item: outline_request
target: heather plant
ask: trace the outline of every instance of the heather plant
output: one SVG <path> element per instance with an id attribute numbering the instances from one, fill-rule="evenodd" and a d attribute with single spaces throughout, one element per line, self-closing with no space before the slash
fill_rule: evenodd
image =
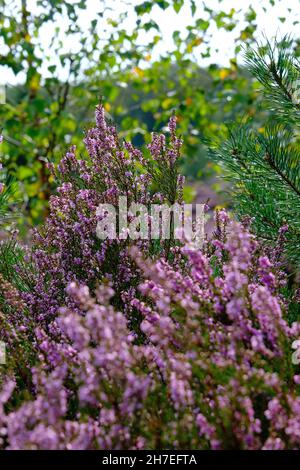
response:
<path id="1" fill-rule="evenodd" d="M 137 295 L 129 303 L 140 312 L 142 319 L 140 333 L 132 330 L 125 315 L 112 306 L 111 301 L 115 294 L 111 286 L 100 284 L 93 296 L 88 286 L 74 282 L 68 283 L 67 294 L 77 307 L 67 306 L 60 308 L 60 314 L 46 329 L 39 325 L 35 331 L 39 363 L 33 370 L 33 383 L 30 399 L 17 406 L 13 380 L 7 381 L 0 396 L 0 417 L 3 448 L 14 449 L 239 449 L 294 449 L 300 447 L 300 383 L 299 366 L 292 356 L 300 331 L 300 323 L 289 324 L 286 319 L 287 305 L 281 293 L 287 278 L 280 267 L 277 249 L 266 253 L 246 226 L 232 222 L 223 210 L 216 214 L 216 230 L 211 239 L 206 241 L 202 250 L 193 250 L 188 242 L 179 250 L 178 259 L 183 260 L 175 266 L 167 259 L 152 260 L 138 247 L 131 248 L 130 255 L 142 273 Z"/>
<path id="2" fill-rule="evenodd" d="M 87 285 L 93 292 L 99 282 L 105 279 L 114 284 L 116 305 L 122 303 L 126 297 L 127 305 L 137 282 L 137 275 L 127 249 L 130 243 L 128 239 L 99 240 L 96 234 L 96 226 L 103 216 L 97 213 L 98 204 L 111 204 L 117 207 L 119 196 L 127 196 L 128 206 L 134 203 L 148 205 L 154 202 L 166 203 L 170 205 L 182 201 L 182 190 L 183 178 L 178 173 L 178 159 L 180 155 L 181 139 L 176 136 L 176 119 L 174 115 L 170 120 L 169 125 L 170 138 L 168 143 L 164 135 L 154 134 L 144 154 L 129 142 L 121 142 L 115 127 L 106 121 L 104 108 L 100 104 L 96 110 L 96 126 L 86 132 L 84 140 L 87 152 L 86 158 L 78 159 L 74 145 L 56 167 L 49 165 L 54 177 L 58 182 L 57 194 L 50 197 L 50 214 L 43 229 L 35 233 L 32 262 L 37 274 L 32 277 L 34 288 L 24 297 L 36 319 L 42 322 L 51 320 L 63 303 L 70 304 L 65 289 L 70 282 Z M 154 240 L 142 240 L 134 242 L 149 256 L 158 255 L 168 258 L 172 256 L 173 240 L 164 241 Z M 75 302 L 70 300 L 73 307 Z"/>

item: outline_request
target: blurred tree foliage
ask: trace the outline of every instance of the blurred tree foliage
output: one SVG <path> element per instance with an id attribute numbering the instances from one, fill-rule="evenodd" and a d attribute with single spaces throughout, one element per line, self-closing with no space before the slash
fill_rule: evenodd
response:
<path id="1" fill-rule="evenodd" d="M 210 1 L 199 2 L 195 0 L 157 0 L 137 2 L 121 2 L 127 8 L 116 15 L 113 9 L 120 2 L 79 0 L 75 1 L 49 0 L 35 0 L 36 7 L 31 10 L 33 2 L 29 0 L 0 0 L 0 66 L 11 72 L 23 82 L 17 86 L 8 86 L 6 104 L 0 106 L 0 123 L 5 141 L 1 148 L 8 168 L 21 183 L 22 195 L 30 223 L 39 223 L 45 214 L 52 183 L 46 168 L 46 162 L 59 158 L 71 142 L 77 144 L 82 151 L 82 133 L 92 118 L 92 109 L 102 95 L 107 111 L 120 127 L 124 137 L 134 137 L 137 143 L 143 143 L 145 131 L 164 126 L 174 108 L 178 113 L 181 131 L 186 137 L 184 152 L 188 159 L 184 169 L 190 176 L 197 177 L 213 170 L 213 164 L 207 163 L 205 150 L 202 144 L 204 133 L 226 132 L 224 121 L 255 114 L 257 122 L 260 122 L 257 99 L 257 83 L 250 80 L 245 71 L 238 66 L 236 57 L 242 44 L 253 42 L 256 28 L 256 13 L 252 7 L 244 13 L 243 23 L 239 19 L 241 14 L 233 8 L 223 11 L 219 0 L 220 10 L 212 10 Z M 173 35 L 174 46 L 154 61 L 153 52 L 162 40 L 161 32 L 152 15 L 153 9 L 172 8 L 179 15 L 188 2 L 194 23 L 181 31 L 175 31 Z M 212 64 L 206 68 L 200 67 L 201 60 L 211 56 L 211 36 L 215 28 L 235 33 L 236 50 L 227 68 Z M 94 14 L 87 28 L 78 20 L 92 9 Z M 130 15 L 135 17 L 135 25 L 129 30 L 126 21 Z M 265 4 L 271 8 L 275 1 L 271 0 Z M 148 41 L 141 39 L 146 32 Z M 71 45 L 67 51 L 66 43 Z"/>

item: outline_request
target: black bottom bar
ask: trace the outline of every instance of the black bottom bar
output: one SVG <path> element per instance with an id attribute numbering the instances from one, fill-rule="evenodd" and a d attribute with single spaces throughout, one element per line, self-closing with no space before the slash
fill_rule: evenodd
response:
<path id="1" fill-rule="evenodd" d="M 181 465 L 193 467 L 202 467 L 203 469 L 220 468 L 225 464 L 233 465 L 241 469 L 242 465 L 268 464 L 273 463 L 277 465 L 289 464 L 294 462 L 299 465 L 300 451 L 171 451 L 167 451 L 4 451 L 0 452 L 0 465 L 16 463 L 23 464 L 29 464 L 39 468 L 43 464 L 51 465 L 52 464 L 89 465 L 96 468 L 100 466 L 105 468 L 112 465 L 128 468 L 138 468 L 146 465 L 151 466 L 160 465 Z"/>

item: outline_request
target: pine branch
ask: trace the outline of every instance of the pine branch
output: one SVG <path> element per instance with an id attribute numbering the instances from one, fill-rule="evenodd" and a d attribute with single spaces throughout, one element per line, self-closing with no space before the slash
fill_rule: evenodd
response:
<path id="1" fill-rule="evenodd" d="M 300 166 L 299 135 L 298 128 L 300 120 L 300 106 L 295 99 L 294 92 L 295 82 L 299 83 L 299 64 L 298 59 L 294 57 L 291 42 L 288 37 L 279 42 L 275 42 L 274 47 L 269 44 L 256 50 L 250 49 L 246 50 L 246 60 L 251 71 L 263 85 L 265 94 L 271 111 L 276 110 L 276 125 L 273 114 L 263 133 L 251 128 L 250 124 L 232 126 L 229 130 L 227 140 L 211 144 L 211 153 L 222 165 L 224 169 L 224 176 L 233 183 L 233 196 L 236 210 L 241 217 L 247 214 L 253 218 L 254 222 L 253 226 L 259 236 L 266 241 L 275 242 L 278 237 L 278 232 L 282 226 L 287 224 L 289 228 L 285 249 L 286 255 L 291 262 L 300 267 Z"/>
<path id="2" fill-rule="evenodd" d="M 300 190 L 298 190 L 296 186 L 292 183 L 284 173 L 277 167 L 275 163 L 272 159 L 270 155 L 271 154 L 266 154 L 266 160 L 269 164 L 272 169 L 288 184 L 299 196 L 300 198 Z"/>
<path id="3" fill-rule="evenodd" d="M 280 41 L 275 40 L 273 45 L 268 40 L 265 46 L 257 45 L 257 49 L 249 48 L 245 50 L 245 58 L 246 64 L 253 76 L 264 86 L 265 96 L 274 109 L 279 112 L 279 117 L 292 119 L 294 124 L 299 125 L 300 109 L 300 62 L 293 52 L 293 40 L 287 35 Z"/>

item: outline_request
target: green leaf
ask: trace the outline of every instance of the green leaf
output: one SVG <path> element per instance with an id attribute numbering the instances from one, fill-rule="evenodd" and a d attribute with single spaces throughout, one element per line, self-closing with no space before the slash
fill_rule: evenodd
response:
<path id="1" fill-rule="evenodd" d="M 153 2 L 149 1 L 146 1 L 140 5 L 135 6 L 135 10 L 138 16 L 141 16 L 147 13 L 151 13 L 149 12 L 151 11 L 153 6 Z"/>
<path id="2" fill-rule="evenodd" d="M 169 7 L 169 3 L 165 0 L 157 0 L 156 2 L 159 7 L 164 10 L 165 10 Z"/>
<path id="3" fill-rule="evenodd" d="M 195 0 L 191 0 L 191 8 L 192 16 L 194 16 L 196 11 L 196 7 Z"/>
<path id="4" fill-rule="evenodd" d="M 184 3 L 184 0 L 174 0 L 173 7 L 177 14 L 178 13 L 181 9 Z"/>
<path id="5" fill-rule="evenodd" d="M 206 31 L 209 27 L 209 23 L 210 25 L 209 21 L 205 20 L 201 18 L 200 18 L 198 19 L 197 19 L 196 23 L 196 27 L 200 29 L 202 31 Z"/>

